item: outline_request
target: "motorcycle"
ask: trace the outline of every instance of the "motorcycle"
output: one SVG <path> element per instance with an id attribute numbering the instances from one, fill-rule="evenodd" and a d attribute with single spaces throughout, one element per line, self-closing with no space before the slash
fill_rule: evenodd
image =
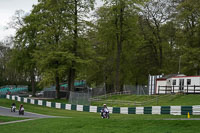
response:
<path id="1" fill-rule="evenodd" d="M 11 106 L 11 112 L 15 112 L 16 110 L 16 106 Z"/>
<path id="2" fill-rule="evenodd" d="M 110 118 L 109 111 L 107 111 L 101 110 L 101 111 L 100 115 L 101 113 L 101 118 L 103 119 L 107 118 L 105 119 L 109 119 Z"/>
<path id="3" fill-rule="evenodd" d="M 24 110 L 19 110 L 19 115 L 24 115 Z"/>
<path id="4" fill-rule="evenodd" d="M 19 115 L 24 115 L 24 109 L 23 105 L 20 105 L 19 111 Z"/>

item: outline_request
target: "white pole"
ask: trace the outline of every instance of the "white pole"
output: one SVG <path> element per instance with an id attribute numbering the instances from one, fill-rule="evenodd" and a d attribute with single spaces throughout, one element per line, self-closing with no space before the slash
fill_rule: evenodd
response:
<path id="1" fill-rule="evenodd" d="M 181 55 L 179 58 L 179 69 L 178 74 L 180 74 L 181 64 Z"/>

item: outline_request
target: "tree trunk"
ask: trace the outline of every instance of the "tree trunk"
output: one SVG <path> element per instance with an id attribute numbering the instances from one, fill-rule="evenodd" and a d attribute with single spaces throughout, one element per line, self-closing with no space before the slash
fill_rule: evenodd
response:
<path id="1" fill-rule="evenodd" d="M 73 44 L 74 42 L 73 47 L 73 52 L 76 57 L 77 55 L 77 51 L 78 39 L 77 41 L 78 37 L 78 1 L 76 0 L 74 0 L 74 8 L 75 6 L 74 11 L 74 31 Z M 69 71 L 68 82 L 68 88 L 69 92 L 71 91 L 75 91 L 74 83 L 75 81 L 75 77 L 76 71 L 74 67 L 76 63 L 75 61 L 72 61 L 72 65 Z M 67 100 L 69 97 L 69 93 L 67 97 L 66 96 Z"/>
<path id="2" fill-rule="evenodd" d="M 75 79 L 75 69 L 71 68 L 70 68 L 69 72 L 68 81 L 68 91 L 66 95 L 66 99 L 69 99 L 70 91 L 75 91 L 74 83 Z"/>
<path id="3" fill-rule="evenodd" d="M 69 91 L 75 91 L 74 83 L 75 79 L 75 69 L 71 68 L 70 68 L 69 72 L 69 76 L 68 83 Z"/>
<path id="4" fill-rule="evenodd" d="M 197 69 L 197 75 L 200 75 L 200 68 L 198 66 Z"/>
<path id="5" fill-rule="evenodd" d="M 162 45 L 161 47 L 162 43 L 159 48 L 160 56 L 160 66 L 159 64 L 160 70 L 162 70 L 163 62 L 163 56 Z"/>
<path id="6" fill-rule="evenodd" d="M 116 33 L 117 41 L 117 51 L 116 66 L 116 74 L 115 87 L 115 91 L 119 91 L 121 90 L 120 87 L 120 71 L 121 55 L 122 50 L 123 38 L 123 21 L 124 21 L 123 17 L 124 9 L 124 5 L 122 4 L 124 4 L 121 0 L 120 3 L 120 14 L 119 18 L 120 16 L 119 21 L 119 33 L 120 34 Z M 116 26 L 118 30 L 118 17 L 116 20 Z"/>
<path id="7" fill-rule="evenodd" d="M 35 84 L 35 75 L 33 70 L 31 73 L 31 82 L 32 92 L 32 96 L 35 97 L 36 95 L 35 96 L 36 91 Z"/>
<path id="8" fill-rule="evenodd" d="M 60 81 L 58 80 L 60 80 L 58 75 L 57 74 L 55 79 L 56 81 L 56 99 L 60 99 Z"/>

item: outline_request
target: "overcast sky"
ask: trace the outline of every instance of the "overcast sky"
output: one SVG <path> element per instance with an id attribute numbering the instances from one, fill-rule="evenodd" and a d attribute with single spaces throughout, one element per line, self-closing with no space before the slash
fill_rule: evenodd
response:
<path id="1" fill-rule="evenodd" d="M 14 34 L 14 30 L 8 29 L 10 30 L 6 29 L 6 28 L 8 24 L 11 20 L 11 19 L 14 14 L 16 10 L 20 10 L 21 9 L 25 11 L 26 12 L 30 12 L 31 9 L 33 4 L 37 4 L 37 1 L 39 0 L 0 0 L 0 41 L 4 39 L 7 36 L 9 36 Z M 97 2 L 97 6 L 103 5 L 102 4 L 102 2 L 99 2 L 102 0 L 96 0 Z"/>

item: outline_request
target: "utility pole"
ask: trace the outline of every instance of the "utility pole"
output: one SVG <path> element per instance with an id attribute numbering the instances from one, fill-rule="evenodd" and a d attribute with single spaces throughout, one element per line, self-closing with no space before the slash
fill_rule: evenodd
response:
<path id="1" fill-rule="evenodd" d="M 179 67 L 178 74 L 180 74 L 181 64 L 181 55 L 179 58 Z"/>

